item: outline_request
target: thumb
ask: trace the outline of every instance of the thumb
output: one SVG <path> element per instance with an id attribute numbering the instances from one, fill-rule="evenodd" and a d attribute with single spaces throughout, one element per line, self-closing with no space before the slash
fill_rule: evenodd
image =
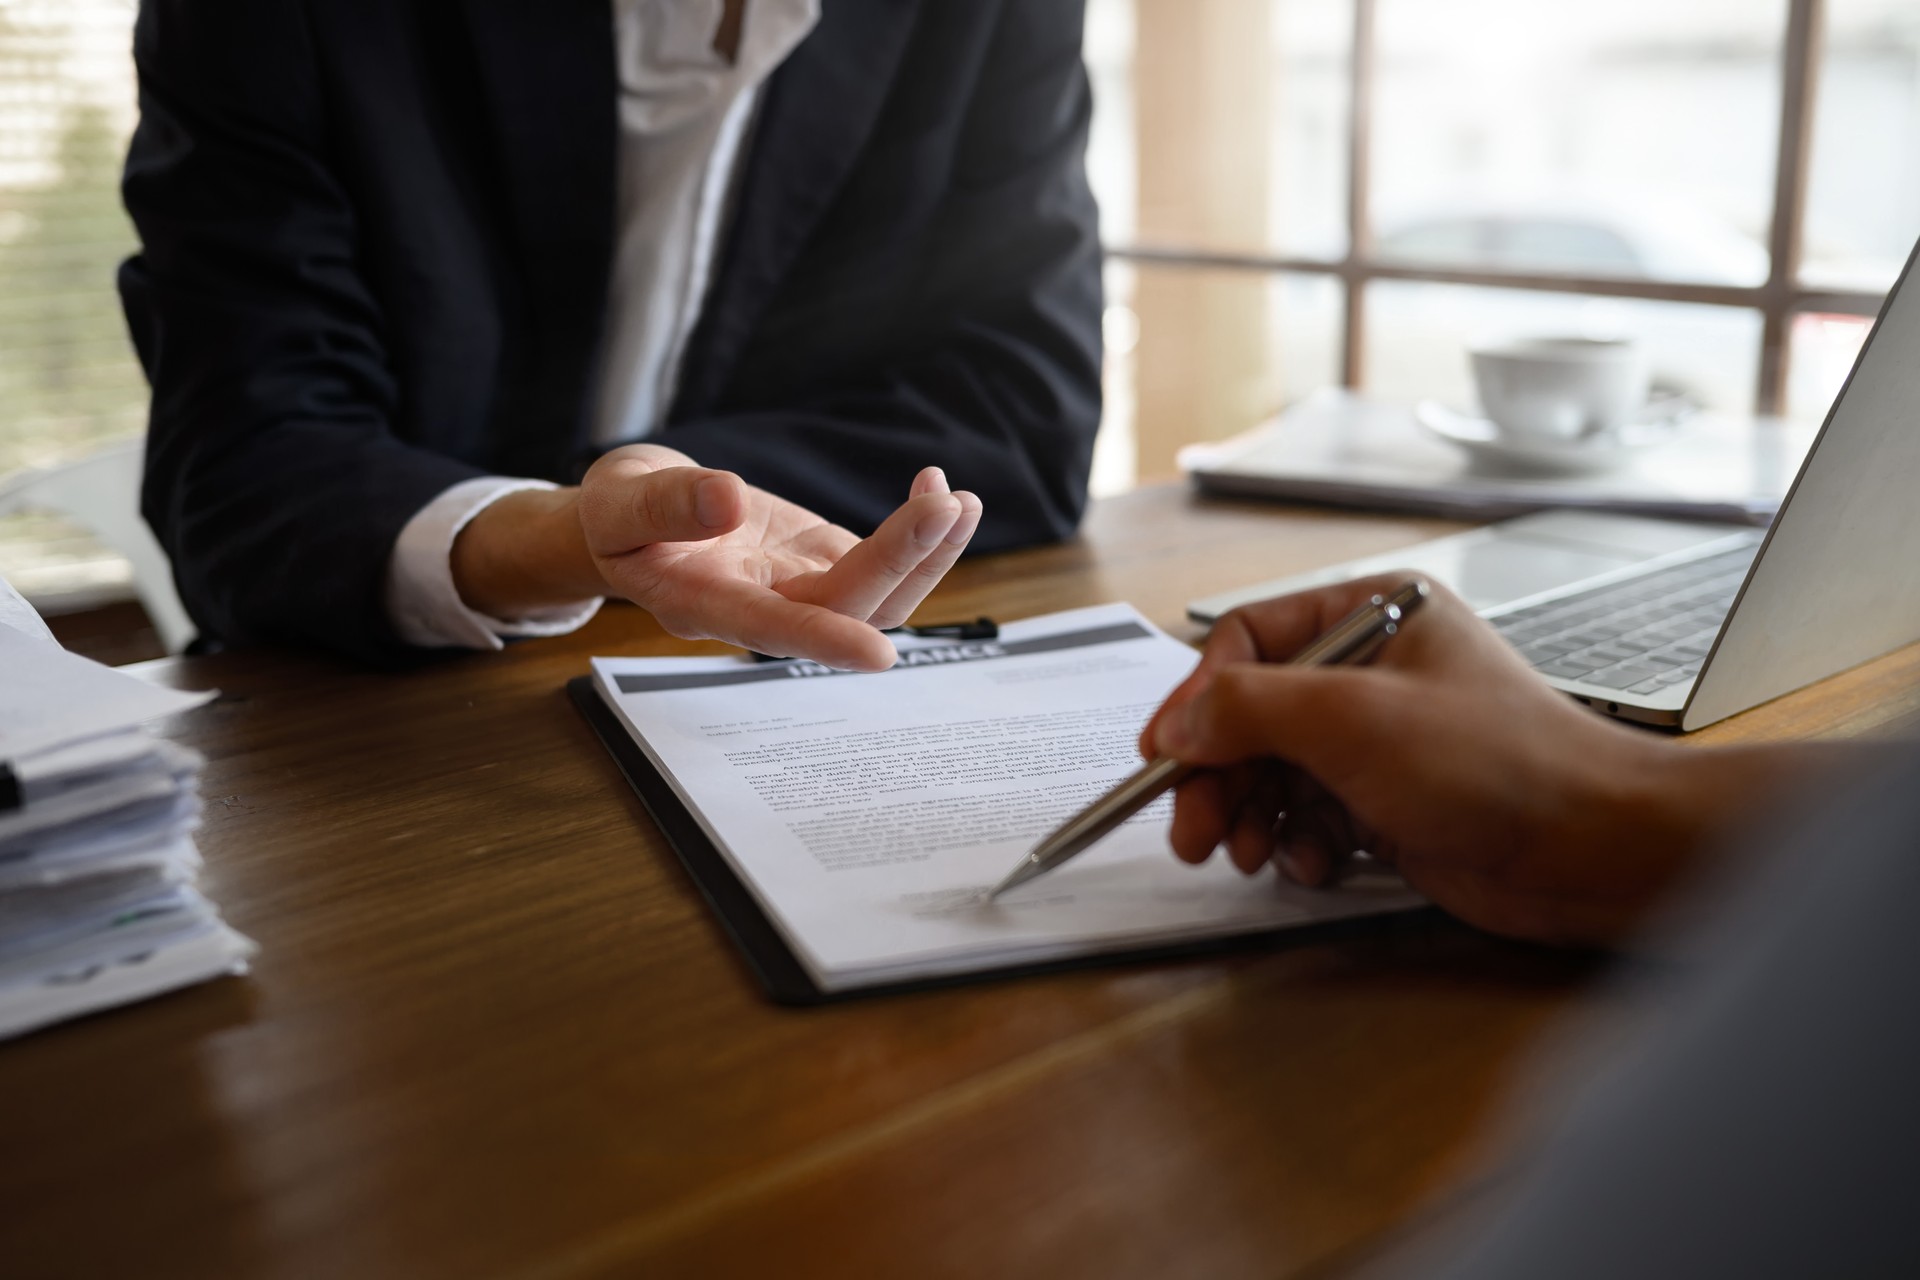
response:
<path id="1" fill-rule="evenodd" d="M 1314 668 L 1249 662 L 1224 666 L 1182 706 L 1156 720 L 1154 747 L 1158 753 L 1200 766 L 1219 766 L 1259 759 L 1281 759 L 1316 774 L 1349 758 L 1355 747 L 1365 754 L 1372 707 L 1381 704 L 1383 673 L 1362 668 Z"/>
<path id="2" fill-rule="evenodd" d="M 654 543 L 710 540 L 739 526 L 746 514 L 745 483 L 732 473 L 693 466 L 671 466 L 652 470 L 636 459 L 632 464 L 616 465 L 582 494 L 583 524 L 589 531 L 589 548 L 598 556 L 620 555 Z"/>

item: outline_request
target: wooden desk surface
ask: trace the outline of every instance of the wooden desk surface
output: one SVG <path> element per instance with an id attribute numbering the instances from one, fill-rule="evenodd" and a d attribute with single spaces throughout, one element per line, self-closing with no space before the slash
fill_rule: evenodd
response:
<path id="1" fill-rule="evenodd" d="M 633 608 L 608 608 L 584 633 L 395 677 L 281 653 L 153 663 L 165 681 L 226 693 L 172 731 L 207 754 L 206 888 L 232 922 L 262 944 L 255 971 L 0 1046 L 0 1274 L 573 1277 L 694 1274 L 1210 1276 L 1340 1274 L 1393 1227 L 1462 1187 L 1541 1038 L 1597 998 L 1593 960 L 1500 943 L 1438 919 L 1386 925 L 1334 940 L 1173 964 L 1111 968 L 805 1011 L 770 1007 L 561 688 L 592 653 L 658 653 L 672 646 Z M 1202 501 L 1159 488 L 1099 504 L 1080 542 L 962 566 L 923 615 L 1004 617 L 1127 598 L 1181 635 L 1186 598 L 1430 537 L 1455 526 Z M 1920 724 L 1920 645 L 1699 735 L 1702 740 L 1858 734 Z"/>

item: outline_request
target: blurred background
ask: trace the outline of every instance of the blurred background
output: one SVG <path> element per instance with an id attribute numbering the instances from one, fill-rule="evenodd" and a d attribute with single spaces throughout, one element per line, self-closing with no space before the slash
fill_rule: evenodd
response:
<path id="1" fill-rule="evenodd" d="M 1659 383 L 1718 409 L 1819 418 L 1843 378 L 1873 313 L 1920 231 L 1920 4 L 1905 0 L 1401 0 L 1090 0 L 1087 56 L 1097 99 L 1090 163 L 1109 247 L 1108 412 L 1096 463 L 1096 490 L 1107 494 L 1172 475 L 1179 445 L 1236 434 L 1319 387 L 1346 384 L 1385 398 L 1471 402 L 1463 345 L 1479 337 L 1526 332 L 1632 334 L 1648 344 Z M 66 461 L 142 432 L 145 389 L 113 294 L 113 268 L 135 245 L 117 194 L 118 165 L 135 116 L 128 46 L 133 0 L 0 0 L 0 475 Z M 76 528 L 48 515 L 0 518 L 0 571 L 50 612 L 92 606 L 127 594 L 128 567 Z"/>
<path id="2" fill-rule="evenodd" d="M 1090 0 L 1088 52 L 1098 110 L 1090 163 L 1109 243 L 1109 412 L 1096 478 L 1103 493 L 1172 475 L 1179 444 L 1236 434 L 1320 386 L 1348 385 L 1385 398 L 1472 403 L 1464 345 L 1479 339 L 1539 332 L 1639 337 L 1649 348 L 1658 383 L 1716 409 L 1819 419 L 1832 399 L 1880 302 L 1920 232 L 1920 4 L 1902 0 L 1637 0 Z"/>
<path id="3" fill-rule="evenodd" d="M 0 482 L 22 468 L 59 464 L 144 432 L 146 385 L 132 351 L 114 287 L 114 270 L 136 244 L 118 195 L 119 168 L 136 115 L 130 54 L 131 0 L 0 0 Z M 17 514 L 0 519 L 0 573 L 44 609 L 56 611 L 125 597 L 129 591 L 129 567 L 71 523 L 43 514 Z"/>

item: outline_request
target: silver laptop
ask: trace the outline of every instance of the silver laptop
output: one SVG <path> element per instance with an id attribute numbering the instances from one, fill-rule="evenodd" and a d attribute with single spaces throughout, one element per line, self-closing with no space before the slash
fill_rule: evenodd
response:
<path id="1" fill-rule="evenodd" d="M 1688 730 L 1699 728 L 1920 639 L 1920 285 L 1911 285 L 1920 249 L 1916 246 L 1769 530 L 1567 511 L 1541 514 L 1193 602 L 1188 614 L 1206 623 L 1249 601 L 1392 569 L 1413 569 L 1448 584 L 1505 635 L 1551 684 L 1610 715 Z"/>

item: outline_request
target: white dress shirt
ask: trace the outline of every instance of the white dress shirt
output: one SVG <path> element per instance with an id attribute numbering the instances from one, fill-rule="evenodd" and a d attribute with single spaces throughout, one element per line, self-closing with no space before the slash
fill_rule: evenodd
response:
<path id="1" fill-rule="evenodd" d="M 744 155 L 744 143 L 762 85 L 818 22 L 820 0 L 748 0 L 737 49 L 731 61 L 714 47 L 725 0 L 613 0 L 619 88 L 618 235 L 592 435 L 595 443 L 608 447 L 644 438 L 657 430 L 671 405 L 687 340 L 699 321 Z M 585 623 L 602 603 L 596 598 L 504 621 L 482 615 L 463 604 L 451 576 L 450 552 L 457 533 L 487 505 L 516 490 L 554 487 L 539 480 L 481 476 L 452 486 L 415 514 L 397 538 L 386 581 L 386 605 L 400 635 L 410 643 L 430 647 L 501 648 L 503 637 L 563 634 Z"/>

